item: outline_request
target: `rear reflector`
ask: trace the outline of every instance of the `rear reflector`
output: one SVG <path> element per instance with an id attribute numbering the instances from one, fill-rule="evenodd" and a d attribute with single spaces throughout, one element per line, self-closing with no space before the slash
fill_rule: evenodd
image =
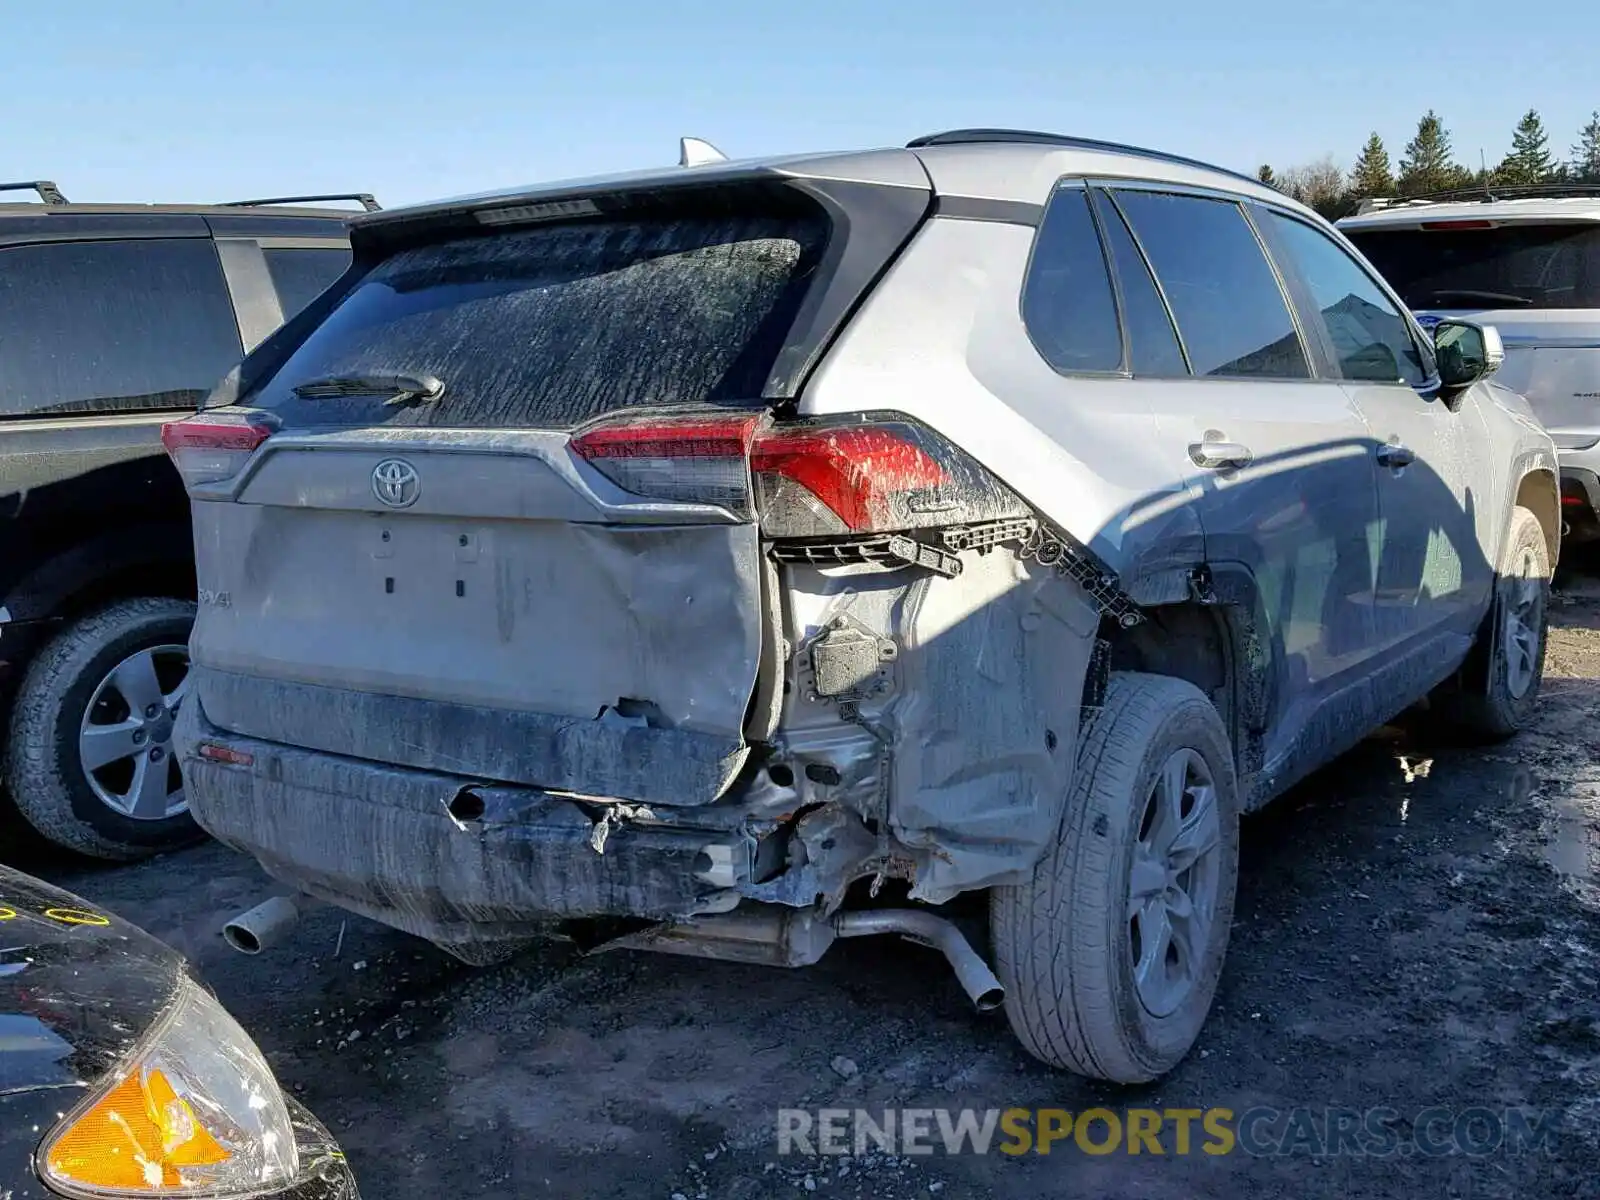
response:
<path id="1" fill-rule="evenodd" d="M 734 418 L 666 419 L 612 423 L 592 428 L 572 439 L 571 448 L 619 487 L 633 494 L 660 499 L 718 504 L 746 517 L 753 503 L 765 532 L 777 539 L 894 531 L 922 522 L 907 507 L 907 499 L 949 484 L 948 471 L 929 450 L 937 439 L 902 421 L 773 427 L 757 416 Z"/>
<path id="2" fill-rule="evenodd" d="M 1428 231 L 1478 230 L 1495 228 L 1495 223 L 1489 220 L 1475 219 L 1422 222 L 1421 229 Z"/>
<path id="3" fill-rule="evenodd" d="M 196 747 L 196 752 L 199 757 L 209 761 L 239 766 L 253 766 L 253 755 L 249 753 L 214 743 L 202 742 Z"/>
<path id="4" fill-rule="evenodd" d="M 258 447 L 272 435 L 273 428 L 245 417 L 219 414 L 200 416 L 163 425 L 161 434 L 163 445 L 188 487 L 227 479 L 238 473 Z"/>

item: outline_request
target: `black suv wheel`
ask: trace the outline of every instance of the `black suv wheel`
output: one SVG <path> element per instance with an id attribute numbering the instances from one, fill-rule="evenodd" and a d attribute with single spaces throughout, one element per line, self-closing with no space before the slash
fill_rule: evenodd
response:
<path id="1" fill-rule="evenodd" d="M 66 627 L 34 658 L 19 692 L 12 717 L 6 781 L 14 803 L 28 822 L 50 841 L 96 857 L 125 861 L 185 844 L 200 836 L 188 808 L 170 740 L 188 678 L 187 642 L 195 611 L 192 602 L 163 598 L 121 600 Z"/>

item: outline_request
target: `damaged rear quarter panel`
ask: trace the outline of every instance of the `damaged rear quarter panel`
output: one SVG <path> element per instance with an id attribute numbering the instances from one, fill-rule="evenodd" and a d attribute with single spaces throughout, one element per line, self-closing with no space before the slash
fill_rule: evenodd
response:
<path id="1" fill-rule="evenodd" d="M 1009 548 L 962 554 L 964 570 L 954 579 L 906 571 L 888 573 L 874 568 L 786 568 L 797 655 L 795 679 L 804 693 L 813 646 L 837 622 L 894 642 L 898 648 L 882 689 L 861 700 L 846 700 L 842 726 L 854 721 L 877 734 L 889 767 L 847 772 L 839 793 L 865 816 L 876 817 L 874 791 L 886 792 L 889 832 L 914 861 L 912 897 L 938 903 L 962 891 L 1010 881 L 1031 868 L 1053 835 L 1070 778 L 1085 674 L 1100 613 L 1079 586 L 1046 567 L 1021 561 Z M 841 708 L 838 697 L 802 695 L 791 702 L 790 718 L 814 728 L 821 710 Z"/>

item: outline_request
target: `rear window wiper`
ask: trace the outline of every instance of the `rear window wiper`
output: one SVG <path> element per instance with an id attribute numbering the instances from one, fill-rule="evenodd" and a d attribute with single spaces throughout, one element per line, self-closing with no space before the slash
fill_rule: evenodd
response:
<path id="1" fill-rule="evenodd" d="M 1428 294 L 1426 300 L 1436 303 L 1443 303 L 1452 299 L 1473 302 L 1502 304 L 1509 306 L 1531 306 L 1534 302 L 1525 296 L 1493 291 L 1473 289 L 1442 289 Z"/>
<path id="2" fill-rule="evenodd" d="M 442 380 L 430 375 L 388 374 L 338 376 L 314 379 L 292 387 L 294 394 L 303 399 L 335 399 L 363 396 L 385 396 L 385 406 L 399 407 L 414 404 L 435 402 L 443 396 L 445 386 Z"/>

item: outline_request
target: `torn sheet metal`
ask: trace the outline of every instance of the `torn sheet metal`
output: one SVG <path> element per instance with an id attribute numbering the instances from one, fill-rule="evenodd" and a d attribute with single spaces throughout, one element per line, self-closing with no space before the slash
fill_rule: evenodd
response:
<path id="1" fill-rule="evenodd" d="M 958 892 L 1011 878 L 1032 866 L 1053 837 L 1074 763 L 1083 683 L 1099 619 L 1096 603 L 1072 581 L 1055 573 L 1054 564 L 1023 563 L 1004 553 L 978 557 L 959 580 L 934 580 L 914 603 L 898 664 L 903 692 L 892 713 L 897 735 L 890 818 L 896 838 L 920 854 L 912 897 L 940 903 Z"/>
<path id="2" fill-rule="evenodd" d="M 1010 880 L 1031 868 L 1053 835 L 1070 779 L 1085 678 L 1100 617 L 1100 605 L 1052 562 L 1022 561 L 1014 552 L 964 553 L 964 571 L 954 578 L 857 568 L 826 571 L 789 566 L 792 606 L 803 653 L 795 655 L 795 699 L 785 717 L 781 735 L 831 719 L 858 728 L 851 736 L 876 764 L 847 786 L 831 789 L 833 798 L 872 819 L 887 821 L 877 869 L 888 869 L 897 854 L 915 861 L 913 897 L 938 903 L 967 890 Z M 853 689 L 842 706 L 814 685 L 816 651 L 837 637 L 864 681 L 868 638 L 896 643 L 882 678 Z"/>

